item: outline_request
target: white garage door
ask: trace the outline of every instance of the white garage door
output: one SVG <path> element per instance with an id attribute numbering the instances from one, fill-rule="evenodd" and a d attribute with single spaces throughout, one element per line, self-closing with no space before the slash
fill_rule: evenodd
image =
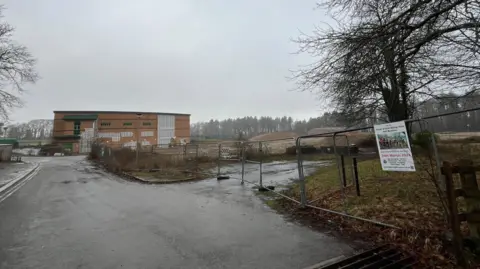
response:
<path id="1" fill-rule="evenodd" d="M 172 137 L 174 137 L 175 133 L 175 116 L 171 115 L 158 115 L 158 124 L 157 128 L 158 132 L 158 137 L 157 141 L 160 147 L 167 147 L 170 142 Z"/>

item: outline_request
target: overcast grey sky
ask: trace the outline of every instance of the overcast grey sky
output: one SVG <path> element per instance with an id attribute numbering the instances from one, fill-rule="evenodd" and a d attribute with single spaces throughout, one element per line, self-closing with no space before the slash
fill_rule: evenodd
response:
<path id="1" fill-rule="evenodd" d="M 37 84 L 27 86 L 29 93 L 25 95 L 26 107 L 15 111 L 11 120 L 22 121 L 39 118 L 53 118 L 52 110 L 132 110 L 191 113 L 193 122 L 217 118 L 266 115 L 273 116 L 285 115 L 300 118 L 320 115 L 322 107 L 313 94 L 290 91 L 295 87 L 285 78 L 290 75 L 289 70 L 312 60 L 307 55 L 301 56 L 293 54 L 298 46 L 289 39 L 299 35 L 299 30 L 310 32 L 314 26 L 326 20 L 324 12 L 315 8 L 315 0 L 247 0 L 237 1 L 215 0 L 88 0 L 78 1 L 56 0 L 4 0 L 6 8 L 5 19 L 16 28 L 15 39 L 27 46 L 38 60 L 38 70 L 42 78 Z"/>

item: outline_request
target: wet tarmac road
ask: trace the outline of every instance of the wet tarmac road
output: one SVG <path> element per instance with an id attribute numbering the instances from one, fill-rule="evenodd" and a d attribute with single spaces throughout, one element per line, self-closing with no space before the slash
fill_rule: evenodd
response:
<path id="1" fill-rule="evenodd" d="M 97 171 L 80 157 L 56 157 L 50 158 L 34 158 L 42 163 L 39 173 L 14 194 L 0 204 L 0 268 L 208 268 L 302 268 L 339 255 L 351 253 L 352 249 L 346 244 L 336 239 L 286 221 L 266 206 L 252 193 L 251 186 L 241 185 L 235 180 L 220 181 L 210 180 L 187 184 L 153 186 L 124 181 Z"/>

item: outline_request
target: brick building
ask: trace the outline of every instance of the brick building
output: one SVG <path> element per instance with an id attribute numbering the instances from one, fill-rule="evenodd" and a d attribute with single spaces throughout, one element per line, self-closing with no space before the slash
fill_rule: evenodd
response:
<path id="1" fill-rule="evenodd" d="M 86 153 L 90 151 L 91 146 L 94 141 L 100 141 L 108 144 L 114 147 L 136 147 L 137 141 L 145 146 L 149 145 L 168 146 L 172 138 L 188 143 L 190 139 L 190 114 L 146 112 L 100 111 L 54 111 L 53 143 L 62 145 L 64 149 L 77 153 Z"/>

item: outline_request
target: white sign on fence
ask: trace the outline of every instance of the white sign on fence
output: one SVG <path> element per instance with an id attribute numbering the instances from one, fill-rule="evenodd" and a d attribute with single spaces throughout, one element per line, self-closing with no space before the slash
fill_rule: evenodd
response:
<path id="1" fill-rule="evenodd" d="M 406 126 L 404 121 L 400 121 L 384 124 L 374 125 L 374 129 L 379 153 L 382 169 L 385 171 L 415 171 L 415 166 L 407 133 Z"/>

